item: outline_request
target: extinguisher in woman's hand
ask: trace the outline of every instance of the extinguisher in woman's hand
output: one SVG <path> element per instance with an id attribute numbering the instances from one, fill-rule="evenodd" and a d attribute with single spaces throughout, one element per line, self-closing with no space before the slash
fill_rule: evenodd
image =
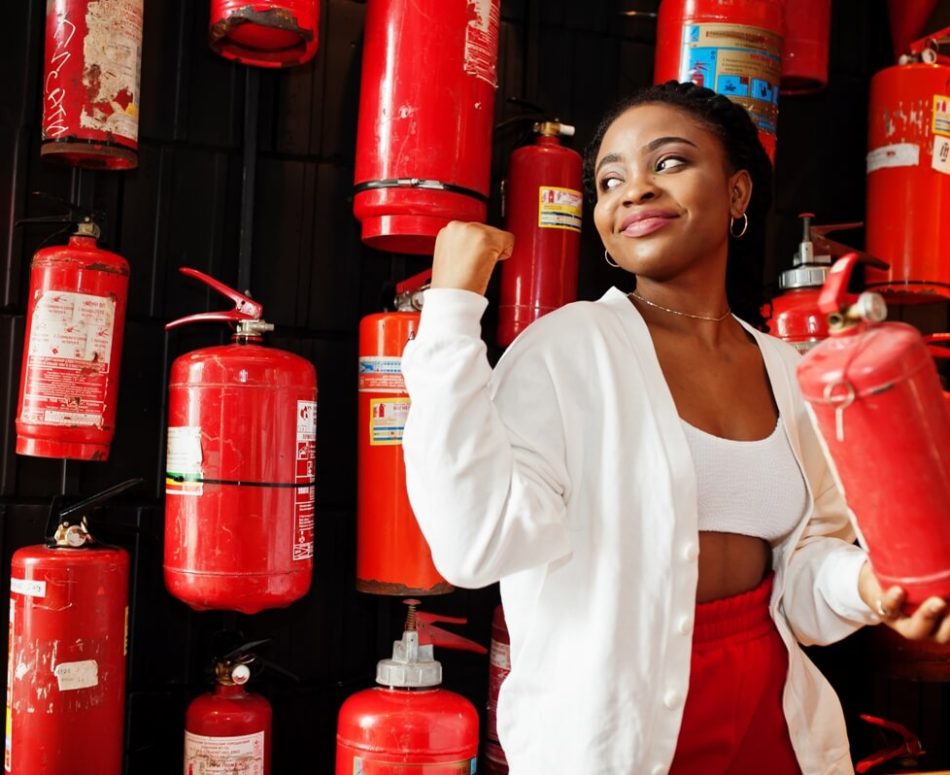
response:
<path id="1" fill-rule="evenodd" d="M 197 610 L 220 609 L 249 613 L 287 605 L 305 595 L 311 583 L 313 559 L 317 385 L 314 365 L 300 356 L 263 344 L 263 334 L 274 327 L 262 320 L 262 305 L 196 270 L 184 268 L 180 271 L 209 285 L 235 303 L 232 310 L 196 314 L 168 323 L 166 329 L 193 322 L 216 321 L 232 323 L 235 329 L 231 344 L 200 349 L 178 357 L 172 365 L 169 386 L 164 570 L 167 590 Z"/>

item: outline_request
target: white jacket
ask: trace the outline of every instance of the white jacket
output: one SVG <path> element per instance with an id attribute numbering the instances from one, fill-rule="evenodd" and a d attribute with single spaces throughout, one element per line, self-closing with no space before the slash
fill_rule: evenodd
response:
<path id="1" fill-rule="evenodd" d="M 697 575 L 698 536 L 695 474 L 689 448 L 644 321 L 623 292 L 612 288 L 599 301 L 573 303 L 536 321 L 511 345 L 492 374 L 480 336 L 480 319 L 488 300 L 469 291 L 441 289 L 427 291 L 418 336 L 405 347 L 402 368 L 412 403 L 403 441 L 409 497 L 440 573 L 459 587 L 481 587 L 499 580 L 511 642 L 512 669 L 499 698 L 497 726 L 513 775 L 637 775 L 666 772 L 673 758 L 688 685 Z M 785 429 L 808 486 L 812 507 L 786 541 L 773 550 L 775 578 L 770 610 L 790 654 L 784 708 L 796 754 L 805 774 L 853 773 L 842 710 L 834 691 L 797 645 L 831 643 L 878 619 L 857 595 L 857 576 L 866 554 L 856 546 L 849 518 L 808 419 L 795 380 L 796 351 L 785 343 L 750 329 L 760 347 Z"/>

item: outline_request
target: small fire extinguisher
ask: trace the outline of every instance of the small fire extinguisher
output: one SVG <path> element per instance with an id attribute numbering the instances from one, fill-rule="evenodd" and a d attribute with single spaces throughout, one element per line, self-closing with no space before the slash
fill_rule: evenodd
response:
<path id="1" fill-rule="evenodd" d="M 423 294 L 432 271 L 427 270 L 396 285 L 395 311 L 367 315 L 360 323 L 358 398 L 357 533 L 356 587 L 362 592 L 391 595 L 431 595 L 451 592 L 453 588 L 434 567 L 429 547 L 416 522 L 406 490 L 402 443 L 403 428 L 410 403 L 401 371 L 401 356 L 406 343 L 415 337 L 419 323 Z"/>
<path id="2" fill-rule="evenodd" d="M 512 256 L 502 264 L 497 339 L 499 345 L 506 346 L 529 324 L 546 313 L 576 299 L 583 198 L 582 189 L 582 158 L 577 152 L 560 144 L 559 136 L 573 136 L 575 127 L 555 121 L 547 121 L 533 125 L 538 136 L 536 142 L 516 149 L 510 157 L 505 195 L 506 227 L 515 237 Z"/>
<path id="3" fill-rule="evenodd" d="M 932 595 L 950 599 L 950 523 L 946 518 L 950 491 L 950 412 L 929 350 L 918 330 L 904 323 L 883 323 L 887 310 L 882 298 L 876 293 L 847 294 L 847 283 L 859 256 L 853 253 L 838 260 L 830 271 L 818 304 L 829 317 L 830 337 L 807 353 L 797 368 L 798 380 L 866 546 L 874 573 L 883 586 L 898 585 L 905 589 L 910 610 Z"/>
<path id="4" fill-rule="evenodd" d="M 196 697 L 190 704 L 186 712 L 184 762 L 184 775 L 200 775 L 213 772 L 244 773 L 251 775 L 270 775 L 272 712 L 271 704 L 263 696 L 246 691 L 244 686 L 251 677 L 251 664 L 257 659 L 253 650 L 266 641 L 257 641 L 242 646 L 218 659 L 215 664 L 215 686 L 213 691 Z"/>
<path id="5" fill-rule="evenodd" d="M 62 510 L 53 506 L 46 544 L 25 547 L 15 552 L 12 559 L 6 716 L 5 771 L 14 775 L 116 775 L 122 772 L 128 608 L 129 554 L 123 549 L 98 543 L 89 532 L 86 515 L 96 507 L 142 480 L 133 478 Z"/>
<path id="6" fill-rule="evenodd" d="M 305 63 L 314 57 L 318 47 L 319 0 L 211 0 L 209 36 L 210 47 L 223 57 L 248 65 L 269 68 L 289 67 Z"/>
<path id="7" fill-rule="evenodd" d="M 406 600 L 409 608 L 402 639 L 394 642 L 393 657 L 378 662 L 376 680 L 379 686 L 359 692 L 349 697 L 340 708 L 337 734 L 336 775 L 350 775 L 363 772 L 384 775 L 410 775 L 423 771 L 441 775 L 473 775 L 476 771 L 478 740 L 478 713 L 472 703 L 462 696 L 439 687 L 442 680 L 441 664 L 433 658 L 433 644 L 485 654 L 486 648 L 465 638 L 433 626 L 434 622 L 464 623 L 466 619 L 440 616 L 415 611 L 419 600 Z"/>
<path id="8" fill-rule="evenodd" d="M 32 261 L 16 422 L 16 452 L 22 455 L 104 461 L 108 458 L 115 425 L 124 324 L 128 292 L 129 266 L 123 256 L 98 248 L 99 228 L 89 217 L 84 218 L 66 245 L 39 249 Z"/>
<path id="9" fill-rule="evenodd" d="M 172 365 L 169 387 L 166 475 L 164 573 L 168 592 L 197 610 L 220 609 L 249 613 L 290 604 L 307 593 L 312 575 L 317 395 L 316 371 L 309 360 L 262 343 L 263 334 L 274 327 L 262 320 L 262 305 L 198 271 L 182 267 L 181 272 L 202 281 L 234 302 L 234 310 L 195 314 L 166 324 L 168 329 L 192 322 L 219 321 L 233 323 L 235 331 L 230 345 L 205 348 L 182 355 Z"/>

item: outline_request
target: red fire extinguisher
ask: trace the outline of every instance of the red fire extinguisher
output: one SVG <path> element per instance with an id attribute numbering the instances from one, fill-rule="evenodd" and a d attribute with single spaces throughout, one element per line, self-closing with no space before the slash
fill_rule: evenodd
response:
<path id="1" fill-rule="evenodd" d="M 774 159 L 784 28 L 782 0 L 736 0 L 727 3 L 720 0 L 662 0 L 659 10 L 653 82 L 660 84 L 670 80 L 696 83 L 726 96 L 747 108 L 759 130 L 759 137 L 770 158 Z"/>
<path id="2" fill-rule="evenodd" d="M 211 0 L 209 43 L 212 49 L 223 57 L 248 65 L 272 68 L 295 66 L 309 61 L 316 53 L 318 44 L 319 0 L 258 0 L 254 3 L 247 0 Z"/>
<path id="3" fill-rule="evenodd" d="M 24 455 L 91 460 L 107 460 L 114 431 L 130 265 L 120 255 L 98 248 L 99 227 L 87 217 L 66 245 L 39 249 L 32 262 L 16 423 L 17 441 L 16 452 Z"/>
<path id="4" fill-rule="evenodd" d="M 484 760 L 486 767 L 486 775 L 508 775 L 509 770 L 506 756 L 498 738 L 497 725 L 497 704 L 501 686 L 510 672 L 511 667 L 510 654 L 510 639 L 502 605 L 500 604 L 494 609 L 491 628 L 491 640 L 489 658 L 489 683 L 487 707 L 487 726 L 484 750 Z"/>
<path id="5" fill-rule="evenodd" d="M 202 775 L 206 773 L 247 773 L 251 775 L 270 775 L 272 712 L 271 704 L 261 695 L 247 692 L 244 687 L 251 676 L 250 664 L 257 658 L 252 650 L 265 641 L 247 644 L 227 654 L 215 662 L 215 686 L 213 692 L 198 696 L 190 704 L 186 712 L 184 762 L 184 775 Z"/>
<path id="6" fill-rule="evenodd" d="M 887 311 L 879 294 L 848 295 L 847 284 L 858 256 L 851 253 L 834 264 L 819 300 L 819 307 L 829 315 L 830 337 L 807 353 L 798 367 L 798 379 L 834 467 L 846 501 L 853 512 L 867 548 L 873 571 L 883 586 L 899 585 L 905 589 L 911 609 L 932 595 L 950 599 L 950 525 L 945 516 L 950 497 L 950 412 L 928 348 L 915 328 L 903 323 L 882 323 Z"/>
<path id="7" fill-rule="evenodd" d="M 782 95 L 809 94 L 820 90 L 827 85 L 831 5 L 831 0 L 798 0 L 784 3 L 785 32 L 783 45 L 780 90 Z"/>
<path id="8" fill-rule="evenodd" d="M 362 223 L 362 240 L 373 248 L 399 253 L 432 254 L 436 233 L 451 220 L 484 221 L 487 212 L 501 0 L 474 0 L 448 3 L 443 0 L 369 0 L 366 12 L 355 173 L 354 215 Z"/>
<path id="9" fill-rule="evenodd" d="M 430 595 L 451 592 L 453 588 L 434 567 L 429 547 L 419 528 L 408 499 L 405 481 L 406 473 L 402 453 L 402 433 L 410 402 L 401 373 L 401 356 L 406 343 L 414 338 L 419 324 L 422 294 L 432 272 L 428 270 L 397 284 L 396 311 L 367 315 L 360 323 L 358 392 L 357 541 L 356 587 L 363 592 L 391 595 Z"/>
<path id="10" fill-rule="evenodd" d="M 409 610 L 402 639 L 394 642 L 393 657 L 378 662 L 376 682 L 380 685 L 349 696 L 339 711 L 335 775 L 362 773 L 377 775 L 411 775 L 423 771 L 428 775 L 472 775 L 476 770 L 478 742 L 478 713 L 473 704 L 460 695 L 441 688 L 442 674 L 441 664 L 433 658 L 433 644 L 485 654 L 485 648 L 467 639 L 433 626 L 434 622 L 464 623 L 465 619 L 439 616 L 416 611 L 419 600 L 406 600 Z"/>
<path id="11" fill-rule="evenodd" d="M 127 633 L 129 556 L 125 550 L 98 543 L 88 531 L 86 515 L 95 507 L 142 480 L 134 478 L 66 508 L 53 510 L 47 543 L 18 549 L 12 557 L 6 716 L 5 771 L 17 775 L 119 775 L 122 771 Z"/>
<path id="12" fill-rule="evenodd" d="M 127 169 L 137 167 L 137 143 L 140 98 L 139 87 L 141 63 L 143 9 L 144 0 L 48 0 L 47 5 L 43 87 L 42 156 L 82 167 L 98 169 Z"/>
<path id="13" fill-rule="evenodd" d="M 516 149 L 510 157 L 506 190 L 506 229 L 516 236 L 512 256 L 502 264 L 497 342 L 506 347 L 529 324 L 542 315 L 576 299 L 583 195 L 581 190 L 582 162 L 580 154 L 561 145 L 558 136 L 573 136 L 575 127 L 554 121 L 534 124 L 534 130 L 539 135 L 535 143 Z"/>
<path id="14" fill-rule="evenodd" d="M 928 302 L 950 299 L 950 218 L 946 217 L 950 195 L 950 59 L 940 56 L 932 38 L 911 45 L 911 56 L 902 59 L 905 63 L 881 70 L 871 80 L 867 166 L 866 251 L 890 264 L 889 270 L 867 269 L 866 285 L 898 303 Z M 934 38 L 950 34 L 949 28 L 934 34 Z"/>
<path id="15" fill-rule="evenodd" d="M 182 267 L 181 272 L 202 281 L 234 302 L 235 310 L 195 314 L 166 324 L 166 328 L 202 321 L 226 321 L 235 325 L 232 344 L 205 348 L 182 355 L 172 364 L 169 392 L 166 475 L 164 576 L 169 592 L 197 610 L 220 609 L 254 613 L 266 608 L 285 606 L 307 594 L 312 576 L 317 390 L 315 370 L 309 361 L 291 353 L 262 345 L 262 335 L 274 327 L 262 320 L 262 305 L 198 271 Z"/>

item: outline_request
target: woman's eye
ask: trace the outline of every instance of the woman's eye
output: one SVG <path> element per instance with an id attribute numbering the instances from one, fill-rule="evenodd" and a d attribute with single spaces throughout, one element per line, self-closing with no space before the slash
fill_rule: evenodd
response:
<path id="1" fill-rule="evenodd" d="M 613 177 L 605 177 L 600 182 L 600 191 L 607 191 L 612 190 L 619 186 L 621 182 L 619 178 Z"/>
<path id="2" fill-rule="evenodd" d="M 686 164 L 686 161 L 682 158 L 670 156 L 659 160 L 657 163 L 655 168 L 657 172 L 662 172 L 671 170 Z"/>

